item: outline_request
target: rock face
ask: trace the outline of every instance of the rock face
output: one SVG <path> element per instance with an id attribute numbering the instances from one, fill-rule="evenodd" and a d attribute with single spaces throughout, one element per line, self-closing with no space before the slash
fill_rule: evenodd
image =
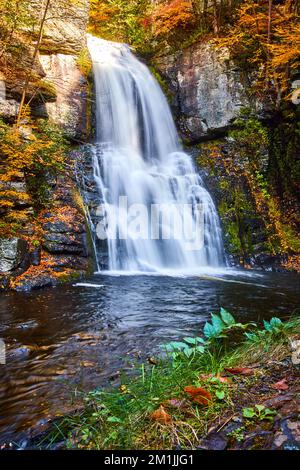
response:
<path id="1" fill-rule="evenodd" d="M 85 140 L 87 136 L 88 123 L 87 122 L 87 106 L 88 100 L 87 81 L 78 68 L 76 55 L 56 54 L 50 55 L 40 55 L 40 62 L 45 73 L 45 79 L 54 86 L 56 93 L 56 100 L 52 102 L 48 102 L 35 108 L 35 114 L 43 117 L 47 117 L 53 122 L 62 127 L 69 138 L 81 140 Z"/>
<path id="2" fill-rule="evenodd" d="M 167 82 L 174 97 L 173 106 L 176 114 L 180 132 L 184 138 L 191 142 L 197 142 L 201 140 L 220 136 L 229 128 L 233 120 L 238 116 L 240 109 L 251 105 L 241 78 L 241 71 L 230 60 L 227 49 L 216 49 L 210 42 L 196 43 L 196 44 L 176 54 L 159 57 L 154 60 L 155 67 Z"/>
<path id="3" fill-rule="evenodd" d="M 4 273 L 9 273 L 15 270 L 23 264 L 29 265 L 28 260 L 28 254 L 27 252 L 28 246 L 25 240 L 18 238 L 11 238 L 9 239 L 4 239 L 0 240 L 0 271 Z"/>
<path id="4" fill-rule="evenodd" d="M 79 53 L 85 44 L 85 34 L 87 25 L 89 10 L 89 0 L 71 1 L 73 0 L 56 0 L 55 2 L 51 2 L 48 17 L 44 27 L 42 44 L 40 50 L 44 53 L 51 53 L 74 54 Z M 41 7 L 41 0 L 31 0 L 30 5 L 33 12 L 39 12 Z"/>
<path id="5" fill-rule="evenodd" d="M 60 0 L 50 3 L 50 7 L 44 27 L 43 36 L 38 56 L 32 68 L 33 47 L 29 45 L 35 42 L 37 33 L 32 32 L 32 27 L 25 28 L 19 37 L 12 39 L 16 44 L 16 50 L 22 50 L 21 56 L 14 55 L 9 51 L 4 54 L 4 60 L 11 64 L 11 70 L 7 77 L 0 75 L 0 116 L 8 121 L 12 120 L 17 116 L 26 73 L 28 69 L 32 69 L 32 83 L 29 84 L 27 96 L 31 103 L 33 115 L 48 118 L 54 123 L 62 127 L 69 138 L 74 139 L 85 140 L 87 136 L 87 119 L 88 109 L 87 105 L 88 85 L 87 81 L 81 72 L 77 63 L 79 55 L 86 45 L 86 31 L 89 9 L 89 0 L 81 0 L 77 3 L 70 0 Z M 33 16 L 41 15 L 41 2 L 37 0 L 31 0 L 29 7 Z M 35 31 L 39 31 L 36 26 Z"/>
<path id="6" fill-rule="evenodd" d="M 86 29 L 88 20 L 89 0 L 59 0 L 51 2 L 44 28 L 42 42 L 33 68 L 32 66 L 33 44 L 37 37 L 38 28 L 33 32 L 32 27 L 24 28 L 14 39 L 17 51 L 23 51 L 14 55 L 9 49 L 3 59 L 12 66 L 10 72 L 5 76 L 0 74 L 0 118 L 13 123 L 19 111 L 19 103 L 27 70 L 32 69 L 30 82 L 27 95 L 33 116 L 47 119 L 60 127 L 71 141 L 84 141 L 88 139 L 90 113 L 89 106 L 89 82 L 79 68 L 80 54 L 84 52 L 86 64 Z M 24 174 L 19 173 L 14 181 L 0 182 L 0 192 L 14 191 L 13 208 L 20 222 L 22 215 L 22 226 L 17 237 L 0 238 L 0 288 L 9 288 L 26 291 L 46 286 L 53 286 L 85 275 L 92 267 L 93 254 L 90 245 L 84 210 L 76 186 L 74 167 L 69 164 L 67 172 L 53 178 L 45 173 L 45 184 L 47 188 L 48 208 L 36 215 L 33 210 L 34 201 L 30 194 Z M 39 0 L 30 0 L 28 8 L 33 17 L 41 14 L 43 6 Z"/>

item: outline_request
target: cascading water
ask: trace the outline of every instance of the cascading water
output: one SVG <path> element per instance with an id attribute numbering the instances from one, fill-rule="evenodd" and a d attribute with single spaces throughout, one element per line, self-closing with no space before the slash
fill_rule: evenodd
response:
<path id="1" fill-rule="evenodd" d="M 200 177 L 196 172 L 190 156 L 183 152 L 180 146 L 177 133 L 167 101 L 158 84 L 145 65 L 137 60 L 127 45 L 110 42 L 89 36 L 88 43 L 93 63 L 96 95 L 96 143 L 93 156 L 94 176 L 99 194 L 99 203 L 103 203 L 106 223 L 110 235 L 107 239 L 108 259 L 108 271 L 152 271 L 157 272 L 168 270 L 194 271 L 200 268 L 222 266 L 224 262 L 223 244 L 218 216 L 211 197 L 204 187 Z M 120 199 L 126 198 L 126 208 L 140 208 L 147 223 L 142 236 L 138 233 L 141 228 L 133 214 L 120 205 Z M 202 243 L 192 246 L 184 236 L 178 235 L 178 225 L 183 226 L 183 232 L 194 233 L 201 224 Z M 153 236 L 153 214 L 152 207 L 159 207 L 158 232 Z"/>

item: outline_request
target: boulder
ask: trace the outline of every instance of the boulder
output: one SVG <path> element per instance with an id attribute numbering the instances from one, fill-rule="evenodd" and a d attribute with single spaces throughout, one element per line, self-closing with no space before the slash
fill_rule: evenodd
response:
<path id="1" fill-rule="evenodd" d="M 16 237 L 12 238 L 0 239 L 0 272 L 7 273 L 14 271 L 19 268 L 27 269 L 30 263 L 29 258 L 28 247 L 28 243 L 23 239 L 17 238 Z"/>

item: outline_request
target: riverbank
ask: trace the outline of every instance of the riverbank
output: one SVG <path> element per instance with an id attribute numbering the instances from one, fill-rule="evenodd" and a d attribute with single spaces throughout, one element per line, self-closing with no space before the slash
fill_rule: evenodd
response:
<path id="1" fill-rule="evenodd" d="M 119 388 L 107 389 L 98 389 L 85 395 L 83 408 L 55 423 L 52 434 L 37 445 L 59 448 L 102 449 L 300 449 L 299 415 L 299 362 L 300 316 L 293 317 L 284 323 L 275 318 L 261 325 L 237 323 L 226 310 L 221 309 L 220 315 L 212 315 L 212 322 L 205 324 L 202 337 L 187 338 L 179 342 L 172 342 L 165 346 L 163 356 L 149 358 L 147 363 L 135 367 L 135 379 L 131 374 L 124 377 Z"/>

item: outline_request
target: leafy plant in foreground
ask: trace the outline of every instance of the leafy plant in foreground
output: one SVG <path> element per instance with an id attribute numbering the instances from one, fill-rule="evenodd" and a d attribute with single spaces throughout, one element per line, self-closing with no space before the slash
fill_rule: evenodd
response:
<path id="1" fill-rule="evenodd" d="M 276 411 L 265 407 L 264 405 L 260 405 L 256 404 L 254 407 L 250 407 L 246 408 L 243 409 L 243 417 L 247 418 L 248 419 L 256 419 L 261 420 L 259 421 L 266 420 L 273 421 L 274 417 L 274 416 L 278 415 Z"/>
<path id="2" fill-rule="evenodd" d="M 169 343 L 162 346 L 163 349 L 168 353 L 169 353 L 174 360 L 179 359 L 183 356 L 187 358 L 191 357 L 197 353 L 203 353 L 205 349 L 205 343 L 206 343 L 204 339 L 200 337 L 185 337 L 182 341 L 178 342 L 179 341 L 173 341 Z"/>
<path id="3" fill-rule="evenodd" d="M 233 332 L 242 331 L 246 330 L 250 326 L 256 326 L 256 324 L 252 322 L 244 324 L 236 322 L 234 318 L 228 311 L 221 307 L 220 311 L 220 315 L 215 314 L 211 314 L 211 323 L 207 322 L 206 323 L 203 330 L 204 335 L 206 336 L 209 342 L 215 341 L 215 340 L 227 338 L 229 334 Z"/>
<path id="4" fill-rule="evenodd" d="M 246 333 L 245 334 L 248 340 L 252 341 L 253 342 L 260 342 L 263 338 L 267 338 L 266 339 L 271 337 L 275 338 L 284 337 L 284 336 L 287 331 L 287 327 L 279 318 L 275 317 L 273 317 L 269 322 L 265 320 L 263 321 L 264 325 L 264 329 L 262 330 L 257 330 L 256 332 Z"/>

